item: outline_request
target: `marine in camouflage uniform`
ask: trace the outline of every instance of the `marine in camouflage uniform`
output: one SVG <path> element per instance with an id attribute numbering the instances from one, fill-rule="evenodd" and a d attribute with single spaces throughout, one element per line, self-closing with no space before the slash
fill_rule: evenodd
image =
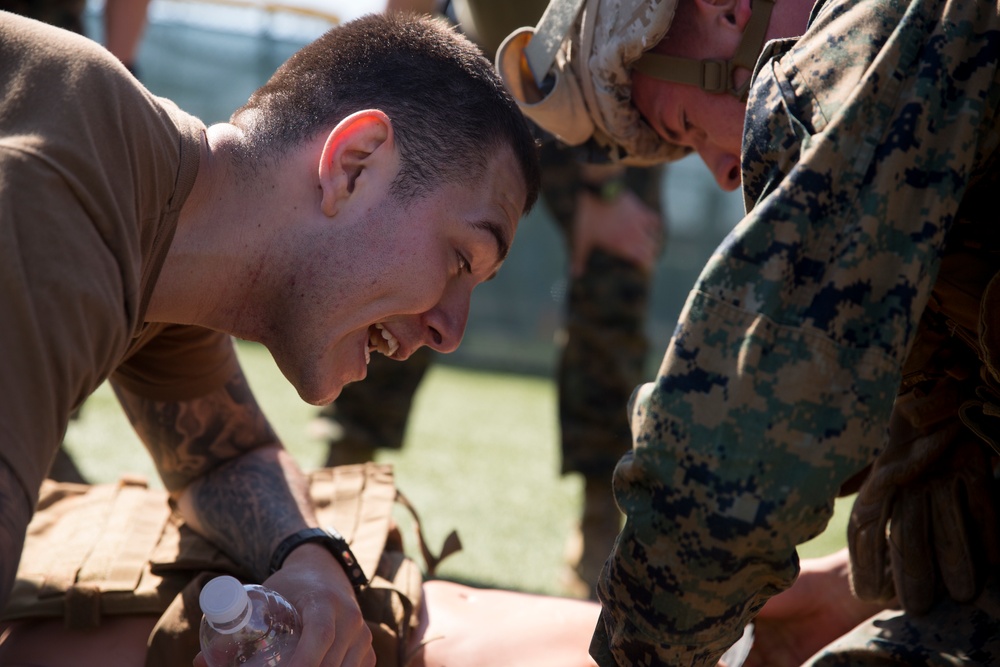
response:
<path id="1" fill-rule="evenodd" d="M 596 248 L 590 255 L 583 273 L 570 279 L 565 323 L 566 335 L 557 369 L 563 473 L 579 472 L 586 476 L 609 476 L 619 458 L 628 450 L 631 436 L 624 407 L 633 389 L 642 379 L 648 347 L 645 329 L 648 310 L 651 275 L 630 262 Z M 572 227 L 581 177 L 579 163 L 570 151 L 554 142 L 542 146 L 544 201 L 563 235 L 568 249 L 573 243 Z M 660 211 L 661 169 L 628 168 L 624 177 L 626 184 L 652 208 Z"/>
<path id="2" fill-rule="evenodd" d="M 773 43 L 758 63 L 748 101 L 742 157 L 744 191 L 749 212 L 708 263 L 687 302 L 656 379 L 637 390 L 629 407 L 635 447 L 617 464 L 614 493 L 628 520 L 599 583 L 604 612 L 591 649 L 601 665 L 714 665 L 768 598 L 791 585 L 798 572 L 797 546 L 824 530 L 843 483 L 873 462 L 885 446 L 888 422 L 918 330 L 942 329 L 962 337 L 963 329 L 948 325 L 957 295 L 947 287 L 975 288 L 962 296 L 975 302 L 999 267 L 996 242 L 1000 87 L 1000 13 L 995 3 L 970 0 L 830 0 L 816 4 L 805 37 Z M 868 643 L 865 657 L 820 658 L 819 664 L 940 664 L 950 655 L 989 665 L 1000 659 L 996 581 L 991 577 L 984 592 L 965 605 L 939 598 L 927 618 L 896 611 L 896 624 L 873 623 L 884 639 Z M 987 361 L 985 377 L 964 376 L 960 391 L 998 381 L 997 349 L 983 344 L 986 328 L 973 321 L 972 347 Z"/>

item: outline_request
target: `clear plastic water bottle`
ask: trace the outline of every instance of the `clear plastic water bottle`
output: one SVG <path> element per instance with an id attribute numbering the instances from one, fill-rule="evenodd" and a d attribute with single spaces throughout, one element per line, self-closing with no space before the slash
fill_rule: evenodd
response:
<path id="1" fill-rule="evenodd" d="M 203 587 L 199 600 L 203 616 L 200 628 L 201 649 L 209 667 L 275 667 L 288 660 L 296 647 L 301 634 L 301 623 L 297 612 L 291 604 L 277 593 L 260 585 L 245 585 L 232 576 L 220 576 L 211 580 Z"/>

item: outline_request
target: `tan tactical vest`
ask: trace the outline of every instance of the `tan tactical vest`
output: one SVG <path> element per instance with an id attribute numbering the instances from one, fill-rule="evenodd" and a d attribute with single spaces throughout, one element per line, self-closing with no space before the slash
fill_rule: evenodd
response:
<path id="1" fill-rule="evenodd" d="M 30 524 L 13 592 L 0 620 L 63 617 L 68 628 L 99 628 L 103 617 L 124 614 L 162 614 L 148 641 L 146 667 L 189 667 L 199 648 L 198 631 L 201 615 L 198 598 L 202 585 L 215 576 L 227 573 L 249 582 L 249 575 L 212 544 L 193 532 L 170 509 L 166 491 L 149 489 L 142 478 L 123 478 L 118 484 L 88 485 L 45 481 L 36 514 Z M 415 511 L 396 488 L 390 465 L 370 463 L 317 470 L 310 475 L 310 492 L 321 524 L 334 526 L 346 538 L 371 583 L 357 595 L 371 633 L 379 665 L 406 665 L 410 632 L 417 626 L 422 600 L 423 575 L 416 562 L 407 556 L 391 513 L 399 503 L 412 513 L 422 555 L 430 575 L 443 557 L 461 548 L 456 534 L 450 534 L 439 557 L 426 549 Z"/>

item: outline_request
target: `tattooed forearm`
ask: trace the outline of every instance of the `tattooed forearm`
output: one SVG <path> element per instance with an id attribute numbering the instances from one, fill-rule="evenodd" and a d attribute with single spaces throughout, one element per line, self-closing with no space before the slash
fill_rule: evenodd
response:
<path id="1" fill-rule="evenodd" d="M 182 505 L 188 522 L 236 561 L 248 567 L 262 580 L 266 577 L 271 552 L 281 538 L 305 526 L 307 495 L 299 471 L 285 469 L 278 451 L 278 440 L 255 400 L 242 373 L 238 371 L 223 388 L 195 400 L 176 403 L 149 401 L 116 387 L 116 392 L 130 420 L 151 453 L 167 488 L 174 492 L 188 491 Z"/>
<path id="2" fill-rule="evenodd" d="M 7 465 L 0 461 L 0 610 L 4 607 L 12 589 L 24 541 L 26 528 L 31 516 L 31 508 L 29 499 L 20 482 Z"/>
<path id="3" fill-rule="evenodd" d="M 202 532 L 232 558 L 250 567 L 260 580 L 267 578 L 270 555 L 282 537 L 306 526 L 293 490 L 302 498 L 301 490 L 290 487 L 282 468 L 273 458 L 262 456 L 245 456 L 221 467 L 194 488 L 193 502 L 197 508 Z"/>
<path id="4" fill-rule="evenodd" d="M 224 461 L 261 446 L 276 443 L 277 438 L 256 402 L 242 372 L 237 372 L 224 387 L 197 399 L 181 402 L 160 402 L 142 398 L 115 386 L 115 392 L 133 426 L 149 450 L 167 488 L 176 492 Z"/>

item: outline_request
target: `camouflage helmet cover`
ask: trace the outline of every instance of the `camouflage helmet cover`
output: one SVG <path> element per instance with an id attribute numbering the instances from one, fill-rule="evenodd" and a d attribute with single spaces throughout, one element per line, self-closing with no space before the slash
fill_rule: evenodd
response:
<path id="1" fill-rule="evenodd" d="M 690 150 L 665 142 L 642 118 L 632 102 L 632 67 L 644 53 L 658 44 L 666 34 L 673 19 L 678 0 L 586 0 L 569 32 L 562 41 L 550 71 L 551 77 L 544 93 L 540 93 L 524 60 L 524 49 L 535 34 L 535 28 L 523 28 L 510 35 L 497 52 L 497 68 L 525 114 L 540 126 L 569 145 L 581 145 L 592 138 L 606 153 L 611 161 L 637 165 L 656 164 L 684 157 Z"/>

